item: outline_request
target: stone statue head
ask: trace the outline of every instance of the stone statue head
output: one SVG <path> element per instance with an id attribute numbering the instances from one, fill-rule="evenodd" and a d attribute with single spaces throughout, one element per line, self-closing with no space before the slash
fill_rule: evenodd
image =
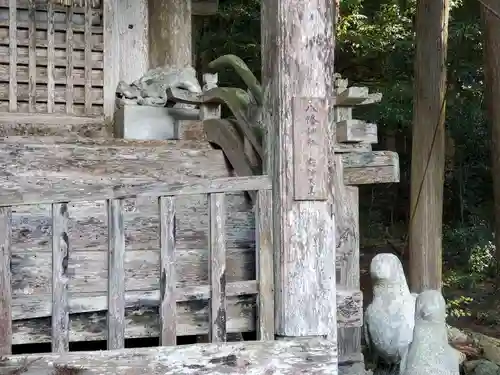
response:
<path id="1" fill-rule="evenodd" d="M 419 294 L 416 300 L 416 307 L 415 314 L 416 320 L 422 320 L 430 322 L 440 322 L 445 323 L 446 315 L 446 306 L 445 301 L 440 291 L 434 290 L 428 290 Z"/>
<path id="2" fill-rule="evenodd" d="M 378 254 L 372 259 L 370 266 L 370 275 L 374 283 L 378 284 L 382 284 L 386 283 L 389 284 L 400 283 L 404 282 L 406 285 L 406 280 L 401 262 L 397 256 L 393 254 L 389 253 L 384 253 Z"/>

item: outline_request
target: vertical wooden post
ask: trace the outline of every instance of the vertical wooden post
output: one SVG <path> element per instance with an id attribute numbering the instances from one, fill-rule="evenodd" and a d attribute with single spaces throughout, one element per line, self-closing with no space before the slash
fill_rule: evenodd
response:
<path id="1" fill-rule="evenodd" d="M 0 210 L 0 356 L 8 355 L 12 353 L 12 286 L 11 263 L 12 224 L 12 212 L 11 207 L 1 207 Z"/>
<path id="2" fill-rule="evenodd" d="M 17 0 L 9 0 L 9 112 L 16 112 L 18 108 L 17 99 L 17 30 Z"/>
<path id="3" fill-rule="evenodd" d="M 68 203 L 54 203 L 52 206 L 52 352 L 65 352 L 69 351 L 69 334 L 70 330 L 68 289 L 69 283 L 68 271 L 69 249 L 68 222 L 69 220 Z"/>
<path id="4" fill-rule="evenodd" d="M 333 92 L 334 50 L 334 2 L 326 0 L 262 0 L 262 25 L 263 51 L 267 51 L 263 56 L 263 76 L 265 91 L 263 122 L 268 131 L 269 167 L 273 182 L 273 223 L 276 258 L 276 335 L 285 337 L 328 336 L 335 344 L 337 327 L 336 317 L 335 256 L 335 221 L 328 204 L 328 167 L 333 161 L 328 159 L 328 146 L 334 143 L 334 128 L 329 123 Z"/>
<path id="5" fill-rule="evenodd" d="M 107 346 L 108 350 L 124 348 L 125 340 L 125 269 L 124 265 L 125 253 L 125 243 L 123 199 L 113 199 L 107 201 L 108 229 L 108 297 L 107 330 L 108 334 L 107 339 Z"/>
<path id="6" fill-rule="evenodd" d="M 418 293 L 427 289 L 441 289 L 442 279 L 442 228 L 445 152 L 444 138 L 445 134 L 446 84 L 446 68 L 448 28 L 450 0 L 418 0 L 417 4 L 416 17 L 416 37 L 413 115 L 411 171 L 411 197 L 409 233 L 410 285 L 412 292 Z"/>
<path id="7" fill-rule="evenodd" d="M 149 50 L 150 68 L 155 68 L 161 66 L 183 67 L 192 63 L 192 14 L 191 1 L 181 0 L 148 0 L 149 26 Z"/>
<path id="8" fill-rule="evenodd" d="M 112 121 L 115 109 L 116 89 L 119 81 L 120 69 L 119 71 L 120 60 L 120 37 L 118 27 L 118 0 L 103 0 L 104 54 L 103 56 L 104 64 L 104 114 L 106 121 Z"/>
<path id="9" fill-rule="evenodd" d="M 37 72 L 36 63 L 36 5 L 34 0 L 28 0 L 28 28 L 29 26 L 28 41 L 29 45 L 28 50 L 28 69 L 29 73 L 28 80 L 29 91 L 28 102 L 29 106 L 28 109 L 30 113 L 36 112 L 35 105 L 36 107 L 36 70 Z"/>
<path id="10" fill-rule="evenodd" d="M 209 323 L 209 338 L 210 342 L 225 342 L 227 339 L 227 330 L 226 326 L 227 316 L 226 289 L 226 243 L 225 224 L 226 220 L 225 197 L 224 193 L 208 194 L 209 212 L 209 270 L 210 292 Z"/>
<path id="11" fill-rule="evenodd" d="M 176 287 L 175 262 L 175 199 L 172 197 L 159 197 L 160 215 L 160 309 L 160 344 L 163 346 L 172 345 L 176 345 L 177 325 L 177 307 L 175 291 Z"/>

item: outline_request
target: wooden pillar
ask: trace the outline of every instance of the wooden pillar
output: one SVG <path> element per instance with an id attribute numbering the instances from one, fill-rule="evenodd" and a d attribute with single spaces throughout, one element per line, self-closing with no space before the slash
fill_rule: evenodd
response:
<path id="1" fill-rule="evenodd" d="M 428 289 L 441 289 L 442 281 L 442 230 L 445 148 L 446 70 L 446 64 L 450 0 L 418 0 L 417 4 L 416 17 L 416 39 L 415 62 L 412 140 L 411 175 L 411 198 L 409 232 L 409 272 L 410 288 L 412 292 L 419 293 Z"/>
<path id="2" fill-rule="evenodd" d="M 263 123 L 268 132 L 269 173 L 273 180 L 273 225 L 276 250 L 275 274 L 276 308 L 276 333 L 278 337 L 328 336 L 335 344 L 336 336 L 335 220 L 329 209 L 328 168 L 331 163 L 328 149 L 334 142 L 334 127 L 329 126 L 333 92 L 334 50 L 334 2 L 327 0 L 262 0 L 262 22 L 263 60 L 263 81 L 266 92 L 264 103 Z"/>
<path id="3" fill-rule="evenodd" d="M 148 0 L 149 26 L 149 54 L 150 68 L 154 68 L 167 65 L 170 66 L 183 67 L 192 63 L 192 24 L 191 20 L 192 14 L 192 10 L 191 1 L 185 0 Z"/>

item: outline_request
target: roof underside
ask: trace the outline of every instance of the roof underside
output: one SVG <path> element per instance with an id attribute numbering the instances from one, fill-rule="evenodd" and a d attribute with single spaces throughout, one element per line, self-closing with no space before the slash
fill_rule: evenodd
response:
<path id="1" fill-rule="evenodd" d="M 218 4 L 219 0 L 192 0 L 192 11 L 193 15 L 212 15 L 216 13 L 218 9 Z M 47 0 L 51 3 L 66 6 L 71 6 L 75 5 L 81 7 L 85 4 L 85 0 Z M 101 2 L 101 0 L 90 0 L 93 7 L 97 7 Z"/>

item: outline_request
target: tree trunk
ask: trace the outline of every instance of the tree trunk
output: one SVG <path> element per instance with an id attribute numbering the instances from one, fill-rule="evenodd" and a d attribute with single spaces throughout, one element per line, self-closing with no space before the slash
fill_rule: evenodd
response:
<path id="1" fill-rule="evenodd" d="M 485 98 L 487 105 L 488 116 L 491 128 L 491 150 L 492 164 L 491 168 L 493 180 L 494 210 L 495 218 L 495 237 L 497 270 L 497 286 L 500 286 L 500 267 L 498 267 L 500 260 L 500 107 L 498 104 L 498 99 L 500 95 L 500 18 L 495 14 L 486 6 L 481 6 L 481 17 L 483 22 L 485 74 Z"/>
<path id="2" fill-rule="evenodd" d="M 444 136 L 446 77 L 446 63 L 449 9 L 449 0 L 417 0 L 416 27 L 415 88 L 414 106 L 411 181 L 410 238 L 409 248 L 410 262 L 410 284 L 412 291 L 417 292 L 427 289 L 440 289 L 442 278 L 442 229 L 444 166 L 445 159 Z"/>

